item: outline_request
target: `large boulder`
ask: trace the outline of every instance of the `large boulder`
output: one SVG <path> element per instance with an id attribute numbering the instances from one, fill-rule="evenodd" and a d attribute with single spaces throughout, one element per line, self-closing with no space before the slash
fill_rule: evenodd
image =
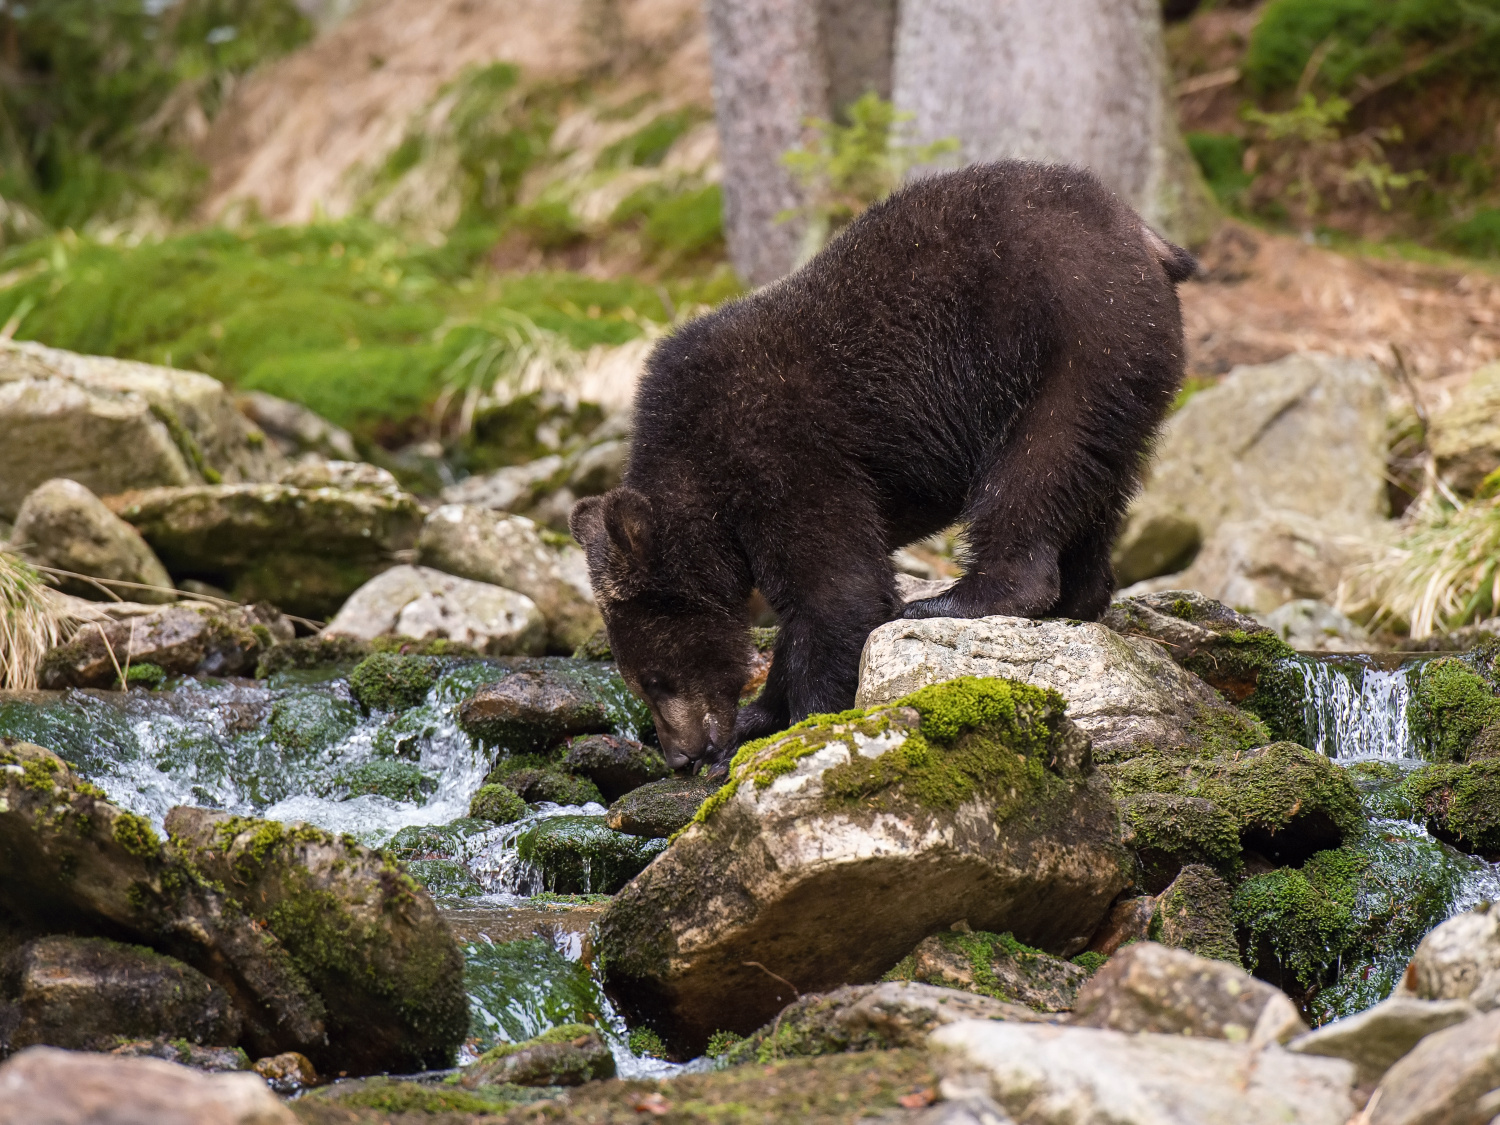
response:
<path id="1" fill-rule="evenodd" d="M 1479 1011 L 1465 1000 L 1425 1001 L 1402 995 L 1394 995 L 1362 1012 L 1331 1022 L 1290 1042 L 1287 1048 L 1297 1053 L 1343 1058 L 1355 1064 L 1359 1085 L 1372 1088 L 1397 1061 L 1406 1055 L 1426 1036 L 1477 1016 Z"/>
<path id="2" fill-rule="evenodd" d="M 1428 438 L 1439 472 L 1457 491 L 1472 495 L 1488 475 L 1500 468 L 1500 363 L 1492 363 L 1475 372 L 1466 386 L 1456 393 L 1447 407 L 1433 414 Z"/>
<path id="3" fill-rule="evenodd" d="M 701 776 L 668 777 L 639 787 L 616 800 L 608 810 L 607 823 L 611 829 L 629 834 L 654 838 L 668 838 L 688 825 L 704 802 L 717 790 L 718 784 Z"/>
<path id="4" fill-rule="evenodd" d="M 418 540 L 418 561 L 423 565 L 466 579 L 492 584 L 521 593 L 534 600 L 547 622 L 550 648 L 569 655 L 603 625 L 589 588 L 580 589 L 568 580 L 562 565 L 560 549 L 547 545 L 532 520 L 479 507 L 450 504 L 435 509 L 426 519 Z"/>
<path id="5" fill-rule="evenodd" d="M 1327 529 L 1360 535 L 1386 515 L 1384 487 L 1386 390 L 1378 368 L 1371 362 L 1306 352 L 1273 363 L 1235 368 L 1222 382 L 1195 395 L 1166 423 L 1146 485 L 1131 510 L 1114 552 L 1115 571 L 1122 585 L 1181 570 L 1224 522 L 1252 520 L 1268 511 L 1285 510 L 1315 518 Z"/>
<path id="6" fill-rule="evenodd" d="M 1481 1125 L 1500 1113 L 1500 1012 L 1493 1011 L 1425 1036 L 1411 1051 L 1390 1067 L 1371 1099 L 1369 1125 Z"/>
<path id="7" fill-rule="evenodd" d="M 493 585 L 456 577 L 428 568 L 401 564 L 383 572 L 354 591 L 325 630 L 325 635 L 350 637 L 368 641 L 384 636 L 405 637 L 418 641 L 446 639 L 491 656 L 540 653 L 546 645 L 546 623 L 536 604 L 525 595 Z"/>
<path id="8" fill-rule="evenodd" d="M 155 486 L 183 486 L 204 482 L 269 480 L 280 464 L 280 455 L 239 411 L 221 383 L 205 375 L 117 359 L 80 355 L 35 344 L 0 341 L 0 518 L 13 519 L 24 497 L 42 482 L 62 476 L 77 481 L 99 496 Z"/>
<path id="9" fill-rule="evenodd" d="M 876 980 L 926 936 L 961 920 L 1066 957 L 1081 951 L 1130 875 L 1114 808 L 1090 761 L 1087 738 L 1065 717 L 1060 696 L 1022 683 L 970 678 L 921 690 L 893 705 L 810 719 L 787 733 L 740 750 L 725 783 L 663 854 L 618 895 L 600 923 L 599 946 L 609 981 L 623 1003 L 685 1051 L 697 1053 L 715 1030 L 753 1031 L 794 994 Z"/>
<path id="10" fill-rule="evenodd" d="M 54 936 L 35 939 L 13 952 L 0 969 L 0 1055 L 36 1045 L 104 1051 L 123 1039 L 159 1037 L 215 1046 L 231 1046 L 240 1037 L 241 1017 L 225 991 L 201 973 L 176 959 L 142 948 L 102 939 Z"/>
<path id="11" fill-rule="evenodd" d="M 0 1065 L 0 1125 L 297 1125 L 298 1119 L 285 1107 L 260 1077 L 252 1074 L 204 1074 L 175 1063 L 152 1058 L 128 1058 L 36 1047 L 19 1054 Z"/>
<path id="12" fill-rule="evenodd" d="M 995 616 L 970 620 L 940 618 L 891 622 L 872 631 L 862 652 L 856 705 L 866 707 L 888 702 L 923 687 L 962 676 L 1002 677 L 1057 691 L 1067 702 L 1068 716 L 1092 740 L 1094 757 L 1101 762 L 1129 756 L 1139 748 L 1200 747 L 1230 734 L 1253 745 L 1258 736 L 1251 719 L 1225 704 L 1209 686 L 1177 666 L 1164 647 L 1147 638 L 1117 632 L 1099 624 Z"/>
<path id="13" fill-rule="evenodd" d="M 1464 1000 L 1487 1012 L 1500 1007 L 1500 908 L 1485 904 L 1449 919 L 1431 931 L 1420 943 L 1403 979 L 1401 990 L 1404 994 L 1426 1000 Z"/>
<path id="14" fill-rule="evenodd" d="M 513 753 L 540 750 L 576 735 L 608 732 L 614 724 L 605 695 L 575 670 L 549 664 L 516 668 L 495 683 L 480 688 L 458 708 L 458 723 L 467 733 L 490 744 L 500 745 Z"/>
<path id="15" fill-rule="evenodd" d="M 1073 1027 L 1060 1028 L 1006 1021 L 969 1020 L 937 1029 L 929 1040 L 947 1097 L 972 1088 L 989 1095 L 1023 1125 L 1264 1125 L 1269 1122 L 1296 1122 L 1300 1125 L 1347 1125 L 1355 1110 L 1351 1094 L 1354 1068 L 1345 1060 L 1301 1056 L 1278 1050 L 1259 1050 L 1246 1043 L 1186 1036 Z"/>
<path id="16" fill-rule="evenodd" d="M 39 677 L 43 688 L 108 687 L 116 683 L 125 666 L 153 665 L 170 675 L 251 676 L 260 657 L 277 644 L 292 640 L 294 627 L 274 608 L 267 606 L 217 608 L 198 605 L 165 607 L 144 615 L 87 623 L 78 630 L 72 640 L 47 652 Z"/>
<path id="17" fill-rule="evenodd" d="M 36 563 L 105 581 L 97 583 L 78 578 L 58 577 L 59 588 L 72 595 L 98 600 L 114 597 L 145 603 L 171 603 L 175 598 L 172 582 L 165 568 L 139 534 L 80 483 L 60 477 L 37 486 L 22 502 L 11 537 L 11 546 Z"/>
<path id="18" fill-rule="evenodd" d="M 423 516 L 416 500 L 394 488 L 313 486 L 278 483 L 156 488 L 109 497 L 108 504 L 139 531 L 174 577 L 199 579 L 227 589 L 239 602 L 269 601 L 290 612 L 319 618 L 332 614 L 361 584 L 390 567 L 393 554 L 413 548 Z"/>
<path id="19" fill-rule="evenodd" d="M 306 455 L 351 461 L 357 460 L 358 454 L 351 435 L 305 406 L 258 391 L 240 394 L 236 401 L 238 408 L 287 456 L 301 456 Z"/>
<path id="20" fill-rule="evenodd" d="M 460 954 L 428 895 L 389 859 L 354 842 L 307 826 L 234 818 L 204 810 L 174 810 L 167 820 L 175 838 L 165 845 L 144 818 L 115 807 L 50 751 L 23 743 L 0 744 L 0 910 L 34 931 L 61 931 L 135 941 L 187 963 L 223 989 L 243 1018 L 240 1042 L 254 1057 L 300 1050 L 324 1072 L 365 1073 L 446 1065 L 468 1026 Z"/>

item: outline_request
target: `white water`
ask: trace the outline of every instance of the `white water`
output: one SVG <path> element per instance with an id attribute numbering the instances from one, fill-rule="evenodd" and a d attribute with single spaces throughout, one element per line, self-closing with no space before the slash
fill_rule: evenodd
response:
<path id="1" fill-rule="evenodd" d="M 1409 730 L 1408 712 L 1413 680 L 1409 669 L 1385 670 L 1366 665 L 1357 680 L 1324 661 L 1305 661 L 1301 665 L 1306 691 L 1305 717 L 1310 747 L 1332 758 L 1343 760 L 1414 760 L 1420 757 Z"/>

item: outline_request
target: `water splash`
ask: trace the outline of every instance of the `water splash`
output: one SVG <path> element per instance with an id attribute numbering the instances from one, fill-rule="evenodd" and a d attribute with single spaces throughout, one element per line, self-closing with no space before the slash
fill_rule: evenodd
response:
<path id="1" fill-rule="evenodd" d="M 1335 661 L 1307 659 L 1297 661 L 1304 680 L 1304 718 L 1309 747 L 1331 758 L 1346 760 L 1376 760 L 1397 761 L 1418 759 L 1419 753 L 1408 722 L 1408 709 L 1412 693 L 1414 668 L 1406 666 L 1393 670 L 1378 668 L 1367 660 L 1345 657 Z"/>

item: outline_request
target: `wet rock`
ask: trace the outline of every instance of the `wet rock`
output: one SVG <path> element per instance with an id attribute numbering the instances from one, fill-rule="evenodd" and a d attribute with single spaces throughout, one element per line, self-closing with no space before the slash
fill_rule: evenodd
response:
<path id="1" fill-rule="evenodd" d="M 1355 786 L 1346 771 L 1322 755 L 1293 743 L 1283 742 L 1241 752 L 1238 756 L 1206 761 L 1166 755 L 1146 755 L 1108 766 L 1117 794 L 1123 801 L 1142 792 L 1203 799 L 1229 815 L 1236 824 L 1241 844 L 1278 864 L 1300 864 L 1315 852 L 1333 848 L 1363 830 L 1365 819 Z M 1145 818 L 1136 821 L 1135 847 L 1149 847 L 1153 841 L 1140 835 Z M 1174 830 L 1162 847 L 1175 846 L 1179 833 Z"/>
<path id="2" fill-rule="evenodd" d="M 1500 758 L 1491 758 L 1466 764 L 1446 763 L 1425 766 L 1408 776 L 1400 788 L 1410 799 L 1418 819 L 1425 819 L 1428 829 L 1435 837 L 1463 850 L 1491 858 L 1500 857 Z"/>
<path id="3" fill-rule="evenodd" d="M 586 1082 L 610 1078 L 615 1075 L 615 1062 L 607 1046 L 596 1030 L 584 1025 L 571 1024 L 557 1027 L 524 1042 L 502 1044 L 486 1052 L 464 1071 L 460 1084 L 469 1090 L 489 1085 L 510 1084 L 525 1086 L 578 1086 Z"/>
<path id="4" fill-rule="evenodd" d="M 1128 942 L 1143 940 L 1147 937 L 1157 902 L 1156 896 L 1142 895 L 1119 899 L 1111 908 L 1104 921 L 1095 932 L 1090 941 L 1088 951 L 1107 958 Z"/>
<path id="5" fill-rule="evenodd" d="M 565 770 L 588 778 L 596 784 L 606 800 L 613 801 L 646 784 L 668 777 L 670 772 L 660 751 L 633 740 L 607 735 L 594 735 L 575 739 L 569 745 L 561 764 Z"/>
<path id="6" fill-rule="evenodd" d="M 385 849 L 401 860 L 438 858 L 461 853 L 466 839 L 488 830 L 492 825 L 487 821 L 475 818 L 462 818 L 441 826 L 409 826 L 396 833 L 387 844 Z"/>
<path id="7" fill-rule="evenodd" d="M 520 859 L 535 868 L 543 890 L 560 894 L 614 894 L 650 864 L 666 846 L 659 841 L 642 839 L 610 830 L 601 816 L 559 816 L 541 820 L 517 837 L 517 852 Z"/>
<path id="8" fill-rule="evenodd" d="M 886 976 L 900 980 L 909 980 L 981 994 L 1003 1001 L 1023 1005 L 1034 1011 L 1052 1013 L 1072 1010 L 1078 991 L 1090 975 L 1086 969 L 1018 942 L 1010 933 L 995 934 L 966 930 L 936 934 L 925 939 Z"/>
<path id="9" fill-rule="evenodd" d="M 718 783 L 699 776 L 670 777 L 638 787 L 619 799 L 608 809 L 607 822 L 611 828 L 631 835 L 665 839 L 682 829 L 691 821 L 703 803 L 720 787 Z"/>
<path id="10" fill-rule="evenodd" d="M 326 1000 L 329 1047 L 303 1051 L 324 1069 L 367 1073 L 379 1070 L 414 1069 L 445 1065 L 468 1026 L 461 957 L 429 896 L 378 853 L 313 827 L 234 817 L 209 810 L 178 807 L 168 814 L 165 824 L 174 844 L 208 878 L 232 887 L 262 925 L 283 943 L 304 978 Z"/>
<path id="11" fill-rule="evenodd" d="M 1375 363 L 1303 352 L 1270 364 L 1238 367 L 1216 386 L 1198 393 L 1166 423 L 1148 479 L 1114 548 L 1114 567 L 1122 586 L 1181 569 L 1224 522 L 1251 520 L 1269 510 L 1287 510 L 1322 520 L 1325 527 L 1362 530 L 1386 516 L 1384 489 L 1386 389 Z"/>
<path id="12" fill-rule="evenodd" d="M 1121 594 L 1131 596 L 1167 589 L 1187 589 L 1265 616 L 1290 602 L 1301 600 L 1326 601 L 1335 598 L 1343 571 L 1380 556 L 1392 530 L 1387 522 L 1350 527 L 1299 511 L 1267 510 L 1249 519 L 1227 520 L 1217 525 L 1187 569 L 1127 586 Z"/>
<path id="13" fill-rule="evenodd" d="M 440 658 L 390 653 L 376 653 L 362 660 L 351 672 L 349 678 L 350 691 L 364 707 L 379 711 L 403 711 L 421 704 L 437 681 L 446 663 Z"/>
<path id="14" fill-rule="evenodd" d="M 591 781 L 536 763 L 536 759 L 524 756 L 515 760 L 503 760 L 486 778 L 486 787 L 495 786 L 509 789 L 526 804 L 549 802 L 561 805 L 585 805 L 591 803 L 602 804 L 602 797 L 597 788 Z"/>
<path id="15" fill-rule="evenodd" d="M 258 1076 L 251 1074 L 204 1074 L 174 1063 L 152 1058 L 128 1058 L 36 1047 L 16 1055 L 0 1065 L 0 1125 L 218 1125 L 297 1125 L 297 1120 Z"/>
<path id="16" fill-rule="evenodd" d="M 1235 817 L 1211 801 L 1193 796 L 1148 792 L 1128 796 L 1120 802 L 1121 819 L 1126 827 L 1125 842 L 1135 851 L 1142 864 L 1142 885 L 1148 893 L 1157 894 L 1164 890 L 1188 864 L 1226 864 L 1240 854 L 1240 827 Z"/>
<path id="17" fill-rule="evenodd" d="M 468 734 L 517 752 L 544 748 L 573 735 L 608 732 L 611 724 L 602 698 L 574 679 L 550 668 L 516 669 L 497 683 L 481 688 L 459 708 L 459 724 Z"/>
<path id="18" fill-rule="evenodd" d="M 419 504 L 406 494 L 371 488 L 297 487 L 287 484 L 242 484 L 152 489 L 110 497 L 108 504 L 139 531 L 174 577 L 202 579 L 230 590 L 235 599 L 244 602 L 267 600 L 291 612 L 315 618 L 330 615 L 363 584 L 390 567 L 392 554 L 414 547 L 422 516 Z"/>
<path id="19" fill-rule="evenodd" d="M 683 1050 L 697 1052 L 716 1029 L 746 1034 L 773 1016 L 779 1005 L 757 962 L 804 993 L 874 980 L 925 936 L 960 919 L 1064 956 L 1079 952 L 1129 878 L 1115 816 L 1101 780 L 1090 773 L 1085 738 L 1064 716 L 1061 697 L 1023 684 L 970 678 L 925 689 L 890 707 L 823 718 L 736 761 L 727 782 L 665 853 L 618 895 L 600 925 L 600 948 L 611 982 L 626 1006 Z"/>
<path id="20" fill-rule="evenodd" d="M 505 515 L 483 508 L 449 504 L 436 509 L 426 518 L 418 542 L 420 564 L 471 580 L 515 590 L 534 600 L 547 623 L 549 649 L 569 655 L 603 625 L 589 588 L 580 589 L 565 577 L 558 549 L 546 545 L 533 522 L 525 517 Z"/>
<path id="21" fill-rule="evenodd" d="M 1374 646 L 1373 640 L 1361 626 L 1326 602 L 1310 599 L 1296 599 L 1256 619 L 1291 647 L 1299 651 L 1336 652 L 1370 652 Z"/>
<path id="22" fill-rule="evenodd" d="M 970 992 L 925 983 L 888 981 L 883 983 L 847 986 L 822 994 L 801 997 L 782 1010 L 772 1022 L 730 1048 L 722 1057 L 728 1066 L 752 1061 L 764 1063 L 778 1058 L 811 1057 L 841 1053 L 923 1046 L 933 1029 L 964 1020 L 1012 1020 L 1037 1023 L 1045 1018 L 1026 1007 Z"/>
<path id="23" fill-rule="evenodd" d="M 1430 761 L 1442 763 L 1500 758 L 1500 645 L 1491 642 L 1458 656 L 1445 657 L 1420 664 L 1408 707 L 1408 722 L 1420 755 Z"/>
<path id="24" fill-rule="evenodd" d="M 111 1049 L 109 1053 L 115 1057 L 132 1058 L 156 1058 L 208 1073 L 230 1073 L 251 1070 L 251 1062 L 243 1050 L 237 1047 L 206 1047 L 191 1043 L 181 1038 L 173 1039 L 158 1038 L 129 1041 Z"/>
<path id="25" fill-rule="evenodd" d="M 406 872 L 436 899 L 457 899 L 477 897 L 484 894 L 484 887 L 462 862 L 438 858 L 434 859 L 414 859 L 406 862 Z"/>
<path id="26" fill-rule="evenodd" d="M 1373 1087 L 1397 1061 L 1406 1055 L 1426 1036 L 1479 1015 L 1478 1009 L 1464 1000 L 1426 1001 L 1395 995 L 1363 1012 L 1324 1025 L 1289 1042 L 1288 1049 L 1298 1053 L 1347 1059 L 1356 1066 L 1358 1085 Z"/>
<path id="27" fill-rule="evenodd" d="M 498 784 L 484 784 L 475 794 L 471 801 L 469 811 L 470 817 L 502 825 L 517 822 L 527 814 L 527 802 L 511 788 Z"/>
<path id="28" fill-rule="evenodd" d="M 1469 911 L 1452 917 L 1431 931 L 1420 944 L 1408 967 L 1403 983 L 1403 992 L 1423 1000 L 1467 1000 L 1484 1012 L 1500 1007 L 1500 910 L 1488 903 Z"/>
<path id="29" fill-rule="evenodd" d="M 240 1038 L 241 1018 L 225 991 L 196 970 L 172 958 L 138 947 L 102 939 L 54 936 L 36 939 L 10 955 L 0 972 L 0 996 L 8 994 L 14 1009 L 13 1026 L 0 1048 L 7 1052 L 38 1045 L 98 1051 L 114 1045 L 118 1040 L 160 1036 L 219 1047 L 231 1046 Z"/>
<path id="30" fill-rule="evenodd" d="M 1169 590 L 1116 600 L 1105 613 L 1103 623 L 1122 635 L 1148 638 L 1160 642 L 1172 659 L 1235 702 L 1244 702 L 1256 692 L 1262 672 L 1277 660 L 1294 655 L 1294 651 L 1272 631 L 1255 620 L 1193 590 Z"/>
<path id="31" fill-rule="evenodd" d="M 1500 1090 L 1500 1012 L 1491 1012 L 1425 1036 L 1410 1052 L 1393 1064 L 1370 1099 L 1370 1125 L 1481 1125 L 1500 1112 L 1500 1099 L 1494 1091 Z"/>
<path id="32" fill-rule="evenodd" d="M 1200 747 L 1229 738 L 1244 746 L 1268 740 L 1249 717 L 1225 705 L 1211 689 L 1175 665 L 1161 645 L 1139 637 L 1122 635 L 1101 624 L 991 617 L 973 620 L 937 619 L 892 622 L 873 630 L 862 653 L 857 705 L 866 707 L 889 701 L 927 685 L 965 676 L 1003 677 L 1058 691 L 1067 700 L 1068 716 L 1091 740 L 1096 761 L 1128 756 L 1134 748 Z"/>
<path id="33" fill-rule="evenodd" d="M 241 412 L 262 431 L 285 456 L 301 456 L 309 453 L 324 458 L 354 461 L 359 458 L 351 435 L 302 405 L 258 391 L 252 391 L 238 395 L 235 402 Z"/>
<path id="34" fill-rule="evenodd" d="M 250 675 L 261 656 L 278 643 L 291 640 L 294 628 L 274 607 L 259 605 L 246 607 L 216 608 L 201 606 L 175 606 L 162 608 L 143 616 L 83 626 L 70 642 L 47 652 L 39 677 L 43 688 L 108 687 L 116 683 L 125 664 L 152 664 L 169 674 L 224 676 Z"/>
<path id="35" fill-rule="evenodd" d="M 307 1057 L 297 1052 L 285 1052 L 280 1054 L 257 1059 L 251 1068 L 277 1093 L 288 1094 L 307 1087 L 315 1086 L 319 1080 L 316 1069 Z"/>
<path id="36" fill-rule="evenodd" d="M 336 670 L 342 667 L 350 671 L 371 652 L 370 644 L 357 638 L 321 634 L 280 643 L 263 653 L 257 662 L 254 674 L 257 679 L 267 679 L 286 672 L 296 672 L 318 669 Z"/>
<path id="37" fill-rule="evenodd" d="M 24 496 L 45 481 L 60 477 L 75 480 L 98 496 L 161 485 L 188 485 L 207 480 L 250 481 L 269 479 L 279 466 L 280 456 L 238 410 L 221 384 L 208 376 L 124 360 L 80 355 L 35 344 L 6 341 L 0 351 L 0 518 L 13 518 Z"/>
<path id="38" fill-rule="evenodd" d="M 1284 1042 L 1307 1030 L 1295 1006 L 1283 992 L 1250 976 L 1237 966 L 1148 942 L 1129 945 L 1113 955 L 1080 990 L 1071 1021 L 1074 1026 L 1104 1028 L 1133 1033 L 1149 1032 L 1263 1044 Z"/>
<path id="39" fill-rule="evenodd" d="M 1240 966 L 1241 960 L 1235 930 L 1231 887 L 1225 878 L 1207 866 L 1192 864 L 1184 867 L 1169 887 L 1158 897 L 1149 913 L 1148 934 L 1161 945 Z"/>
<path id="40" fill-rule="evenodd" d="M 1500 467 L 1500 363 L 1492 363 L 1474 372 L 1466 386 L 1456 392 L 1450 404 L 1432 416 L 1428 438 L 1440 474 L 1459 492 L 1472 495 L 1488 475 Z"/>
<path id="41" fill-rule="evenodd" d="M 524 595 L 496 586 L 454 577 L 429 568 L 403 565 L 386 570 L 354 591 L 325 630 L 325 635 L 348 636 L 367 641 L 382 637 L 404 637 L 419 641 L 440 638 L 461 644 L 490 656 L 540 653 L 545 646 L 545 622 L 535 604 Z"/>
<path id="42" fill-rule="evenodd" d="M 937 1029 L 929 1039 L 946 1097 L 963 1089 L 977 1089 L 990 1096 L 1020 1122 L 1077 1125 L 1183 1125 L 1208 1121 L 1218 1125 L 1260 1125 L 1277 1120 L 1303 1125 L 1346 1125 L 1355 1111 L 1351 1095 L 1353 1067 L 1343 1060 L 1301 1056 L 1278 1050 L 1257 1051 L 1246 1044 L 1180 1035 L 1138 1034 L 1083 1027 L 1052 1027 L 1001 1021 L 968 1021 Z"/>
<path id="43" fill-rule="evenodd" d="M 174 602 L 173 584 L 164 567 L 135 529 L 115 515 L 93 493 L 75 481 L 59 478 L 41 484 L 27 496 L 21 505 L 11 537 L 11 546 L 32 561 L 57 569 L 129 585 L 96 584 L 75 578 L 58 578 L 57 584 L 64 592 L 94 600 L 105 600 L 111 594 L 144 603 Z"/>

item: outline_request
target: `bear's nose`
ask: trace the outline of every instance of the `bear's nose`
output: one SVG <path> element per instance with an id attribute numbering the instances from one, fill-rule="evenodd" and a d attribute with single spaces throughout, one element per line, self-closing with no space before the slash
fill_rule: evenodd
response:
<path id="1" fill-rule="evenodd" d="M 663 747 L 664 758 L 668 767 L 674 771 L 683 769 L 691 765 L 694 759 L 681 751 Z"/>

